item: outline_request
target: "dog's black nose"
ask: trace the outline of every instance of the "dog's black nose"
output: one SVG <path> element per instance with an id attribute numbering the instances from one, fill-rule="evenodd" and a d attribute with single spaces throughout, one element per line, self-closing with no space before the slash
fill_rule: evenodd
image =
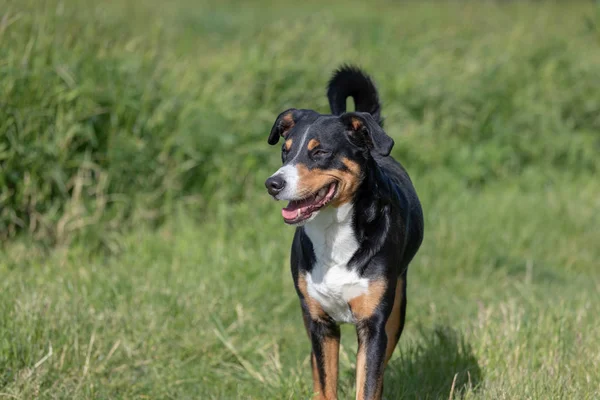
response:
<path id="1" fill-rule="evenodd" d="M 280 175 L 276 175 L 271 177 L 266 180 L 265 185 L 270 195 L 274 196 L 281 192 L 284 188 L 286 183 L 284 179 Z"/>

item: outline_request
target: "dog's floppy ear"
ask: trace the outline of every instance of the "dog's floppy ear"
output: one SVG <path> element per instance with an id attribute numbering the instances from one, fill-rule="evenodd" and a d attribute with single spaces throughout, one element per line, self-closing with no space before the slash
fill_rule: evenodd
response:
<path id="1" fill-rule="evenodd" d="M 373 151 L 382 156 L 388 156 L 394 145 L 393 139 L 385 133 L 381 126 L 377 123 L 371 114 L 363 112 L 350 112 L 345 113 L 340 116 L 342 122 L 347 129 L 347 132 L 352 142 L 361 147 L 367 148 L 369 151 Z"/>
<path id="2" fill-rule="evenodd" d="M 268 138 L 268 142 L 270 145 L 274 145 L 278 143 L 280 137 L 286 137 L 289 132 L 294 126 L 297 121 L 303 116 L 303 110 L 299 110 L 292 108 L 281 113 L 277 118 L 271 130 L 270 134 Z"/>

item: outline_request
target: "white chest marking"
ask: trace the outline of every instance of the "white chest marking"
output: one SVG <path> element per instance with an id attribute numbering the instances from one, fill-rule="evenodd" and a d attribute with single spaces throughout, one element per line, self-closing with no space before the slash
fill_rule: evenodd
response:
<path id="1" fill-rule="evenodd" d="M 355 321 L 348 303 L 352 299 L 368 291 L 369 281 L 365 278 L 361 278 L 356 271 L 347 268 L 347 264 L 359 247 L 352 226 L 352 205 L 346 204 L 336 209 L 331 207 L 324 209 L 311 221 L 305 225 L 305 231 L 312 243 L 316 258 L 316 262 L 311 272 L 306 274 L 307 291 L 310 297 L 314 298 L 335 321 L 351 323 Z"/>

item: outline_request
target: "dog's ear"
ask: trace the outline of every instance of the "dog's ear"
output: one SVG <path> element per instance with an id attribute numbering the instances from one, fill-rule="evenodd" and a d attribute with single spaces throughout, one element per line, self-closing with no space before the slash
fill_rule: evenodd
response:
<path id="1" fill-rule="evenodd" d="M 281 113 L 277 118 L 271 130 L 270 134 L 268 138 L 268 142 L 270 145 L 274 145 L 278 143 L 280 137 L 286 137 L 289 132 L 294 126 L 299 119 L 303 117 L 303 110 L 299 110 L 292 108 Z"/>
<path id="2" fill-rule="evenodd" d="M 346 128 L 351 141 L 358 146 L 373 151 L 382 156 L 388 156 L 394 145 L 393 139 L 385 133 L 381 126 L 377 123 L 371 114 L 363 112 L 351 112 L 345 113 L 340 116 L 342 122 Z"/>

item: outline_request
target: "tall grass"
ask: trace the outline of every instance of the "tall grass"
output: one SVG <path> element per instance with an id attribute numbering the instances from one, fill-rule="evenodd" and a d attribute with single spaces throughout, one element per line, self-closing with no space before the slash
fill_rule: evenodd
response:
<path id="1" fill-rule="evenodd" d="M 220 5 L 181 1 L 168 7 L 152 2 L 33 1 L 26 0 L 1 7 L 0 39 L 0 235 L 5 238 L 24 230 L 42 240 L 64 242 L 87 230 L 98 240 L 108 231 L 142 220 L 159 221 L 183 201 L 204 212 L 209 201 L 240 201 L 251 188 L 247 176 L 263 172 L 269 150 L 263 140 L 277 112 L 289 106 L 317 108 L 325 113 L 324 85 L 332 70 L 342 62 L 357 62 L 373 74 L 381 88 L 389 133 L 400 142 L 394 152 L 415 171 L 426 173 L 442 169 L 470 187 L 513 177 L 531 168 L 569 171 L 574 174 L 596 173 L 599 167 L 600 91 L 600 55 L 593 6 L 586 4 L 530 6 L 526 4 L 463 3 L 459 6 L 435 3 L 395 5 L 384 1 L 375 6 L 335 4 L 321 9 L 314 3 L 295 5 L 294 16 L 285 14 L 286 5 L 231 3 Z"/>

